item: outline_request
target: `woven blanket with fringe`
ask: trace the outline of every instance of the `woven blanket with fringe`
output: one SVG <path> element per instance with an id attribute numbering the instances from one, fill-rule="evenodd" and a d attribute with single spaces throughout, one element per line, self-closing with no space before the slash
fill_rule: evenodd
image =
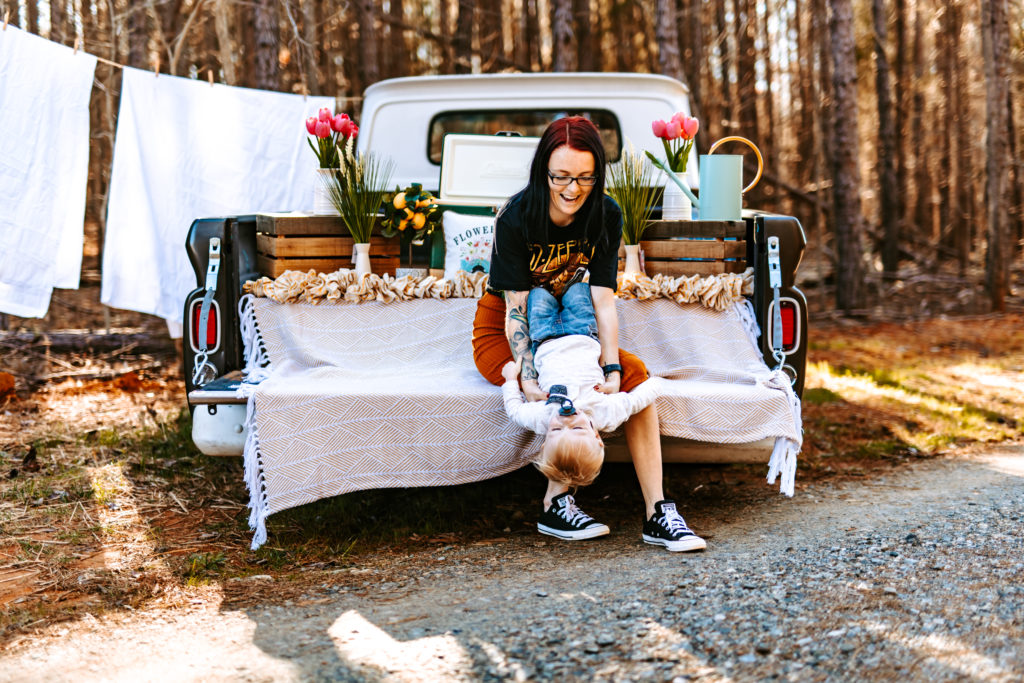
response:
<path id="1" fill-rule="evenodd" d="M 387 303 L 287 304 L 248 295 L 240 303 L 247 362 L 247 382 L 240 391 L 248 397 L 245 475 L 249 490 L 254 550 L 267 540 L 266 521 L 269 514 L 324 498 L 363 489 L 452 485 L 492 478 L 526 465 L 539 449 L 541 438 L 516 426 L 506 417 L 500 388 L 485 382 L 473 364 L 471 344 L 472 323 L 477 303 L 476 299 L 419 299 Z M 621 346 L 645 360 L 652 375 L 669 378 L 657 401 L 662 434 L 708 442 L 745 443 L 768 438 L 777 439 L 769 464 L 768 483 L 781 476 L 780 491 L 792 496 L 797 454 L 802 444 L 800 404 L 784 374 L 767 369 L 755 345 L 757 330 L 749 303 L 741 301 L 723 311 L 661 299 L 618 301 Z"/>

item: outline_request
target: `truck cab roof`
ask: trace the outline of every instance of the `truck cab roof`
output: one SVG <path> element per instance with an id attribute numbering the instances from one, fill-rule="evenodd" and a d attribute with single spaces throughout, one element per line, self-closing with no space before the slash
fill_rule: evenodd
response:
<path id="1" fill-rule="evenodd" d="M 384 80 L 366 89 L 360 121 L 359 150 L 381 154 L 395 161 L 394 184 L 404 187 L 416 181 L 435 191 L 439 185 L 441 152 L 444 134 L 458 133 L 539 135 L 550 122 L 567 115 L 580 114 L 590 117 L 602 132 L 609 161 L 616 161 L 628 140 L 638 151 L 646 149 L 663 157 L 662 145 L 652 134 L 651 121 L 668 118 L 678 111 L 690 115 L 687 86 L 672 78 L 651 74 L 617 73 L 512 73 L 409 77 Z M 698 182 L 695 162 L 688 168 L 687 181 L 693 186 Z"/>

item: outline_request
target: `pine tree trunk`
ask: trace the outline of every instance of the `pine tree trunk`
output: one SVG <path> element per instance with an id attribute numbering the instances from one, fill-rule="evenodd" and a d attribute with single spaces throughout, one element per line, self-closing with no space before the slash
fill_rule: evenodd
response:
<path id="1" fill-rule="evenodd" d="M 253 7 L 254 19 L 253 23 L 255 40 L 253 60 L 253 87 L 265 90 L 280 90 L 280 78 L 278 57 L 279 45 L 279 16 L 277 3 L 273 0 L 256 0 Z"/>
<path id="2" fill-rule="evenodd" d="M 960 62 L 960 67 L 956 69 L 954 77 L 955 85 L 955 98 L 962 108 L 957 110 L 955 118 L 957 159 L 956 188 L 958 195 L 957 205 L 960 213 L 953 219 L 959 223 L 957 233 L 956 249 L 959 272 L 962 277 L 966 273 L 974 240 L 976 222 L 975 217 L 975 196 L 972 190 L 975 176 L 975 159 L 971 147 L 971 121 L 970 112 L 967 108 L 968 101 L 968 70 L 965 59 L 961 59 L 961 45 L 960 38 L 962 30 L 963 12 L 960 3 L 953 3 L 951 7 L 955 28 L 951 36 L 954 45 L 950 47 Z"/>
<path id="3" fill-rule="evenodd" d="M 1010 203 L 1011 210 L 1009 217 L 1011 241 L 1010 252 L 1008 258 L 1012 261 L 1017 258 L 1017 253 L 1024 253 L 1024 181 L 1021 163 L 1011 164 L 1013 171 L 1008 180 L 1010 184 L 1009 194 L 1011 198 Z M 1008 89 L 1007 106 L 1007 118 L 1009 149 L 1009 159 L 1018 160 L 1017 128 L 1015 120 L 1014 101 L 1012 89 Z M 1014 249 L 1012 244 L 1017 243 L 1019 249 Z"/>
<path id="4" fill-rule="evenodd" d="M 883 0 L 872 0 L 872 10 L 875 36 L 876 76 L 876 89 L 879 127 L 877 152 L 878 158 L 878 167 L 877 171 L 880 201 L 880 219 L 884 237 L 882 256 L 883 268 L 886 273 L 896 273 L 899 265 L 899 249 L 900 223 L 897 196 L 895 154 L 897 145 L 890 78 L 890 65 L 885 49 L 887 38 L 887 18 Z"/>
<path id="5" fill-rule="evenodd" d="M 854 21 L 852 0 L 831 0 L 832 11 L 830 30 L 832 46 L 834 109 L 834 131 L 835 149 L 833 167 L 833 202 L 837 253 L 836 304 L 840 310 L 850 312 L 860 308 L 862 300 L 861 237 L 860 175 L 857 163 L 858 136 L 857 129 L 857 72 L 854 39 Z"/>
<path id="6" fill-rule="evenodd" d="M 503 16 L 502 8 L 505 2 L 497 2 L 495 3 L 485 3 L 477 5 L 479 50 L 482 61 L 482 71 L 487 72 L 493 71 L 496 64 L 506 64 L 508 61 L 504 53 Z"/>
<path id="7" fill-rule="evenodd" d="M 357 21 L 359 26 L 359 38 L 357 42 L 359 58 L 357 64 L 360 79 L 359 92 L 363 91 L 367 87 L 380 80 L 380 71 L 378 41 L 379 39 L 376 33 L 376 8 L 373 0 L 354 0 Z"/>
<path id="8" fill-rule="evenodd" d="M 454 72 L 458 74 L 467 74 L 472 72 L 472 34 L 474 23 L 475 0 L 457 0 L 458 11 L 455 34 L 453 38 L 454 62 Z"/>
<path id="9" fill-rule="evenodd" d="M 925 70 L 923 29 L 925 11 L 918 2 L 915 8 L 913 46 L 914 79 L 912 84 L 911 117 L 911 148 L 914 152 L 914 197 L 912 225 L 917 234 L 928 241 L 934 241 L 934 235 L 930 225 L 928 208 L 932 189 L 930 185 L 927 163 L 928 159 L 924 151 L 925 128 L 924 124 L 925 104 L 923 79 Z"/>
<path id="10" fill-rule="evenodd" d="M 33 0 L 29 0 L 26 4 L 26 22 L 25 29 L 29 32 L 38 35 L 39 31 L 38 20 L 39 13 L 38 4 Z"/>
<path id="11" fill-rule="evenodd" d="M 320 32 L 317 22 L 315 0 L 300 0 L 301 26 L 301 33 L 304 44 L 300 47 L 302 58 L 305 86 L 309 94 L 316 96 L 321 94 L 320 75 L 317 57 L 318 46 L 322 43 L 319 38 Z"/>
<path id="12" fill-rule="evenodd" d="M 683 72 L 680 54 L 676 14 L 676 0 L 655 0 L 655 38 L 658 49 L 658 64 L 660 73 L 685 83 L 686 79 Z"/>
<path id="13" fill-rule="evenodd" d="M 1007 173 L 1009 166 L 1007 113 L 1009 45 L 1007 7 L 1007 0 L 989 0 L 983 3 L 981 31 L 985 69 L 986 99 L 986 173 L 985 196 L 987 216 L 987 240 L 985 284 L 993 309 L 1004 312 L 1009 286 L 1009 257 L 1014 250 L 1008 243 Z"/>
<path id="14" fill-rule="evenodd" d="M 540 27 L 540 14 L 537 0 L 524 0 L 526 5 L 527 13 L 526 17 L 529 54 L 529 58 L 526 63 L 530 64 L 533 71 L 544 71 L 544 65 L 541 47 L 542 39 Z"/>
<path id="15" fill-rule="evenodd" d="M 725 9 L 725 0 L 715 0 L 714 27 L 715 39 L 720 46 L 719 73 L 719 83 L 720 93 L 716 101 L 716 107 L 720 115 L 713 117 L 709 123 L 713 128 L 711 135 L 716 138 L 732 132 L 730 128 L 733 121 L 735 108 L 733 104 L 736 99 L 732 96 L 731 87 L 732 56 L 727 36 L 728 28 Z M 723 121 L 727 129 L 723 130 Z"/>
<path id="16" fill-rule="evenodd" d="M 907 158 L 908 132 L 908 115 L 909 95 L 912 91 L 912 84 L 908 82 L 907 33 L 907 13 L 906 0 L 895 0 L 895 17 L 894 30 L 896 44 L 894 74 L 896 146 L 894 151 L 897 180 L 897 201 L 901 233 L 907 231 L 909 210 L 908 203 L 910 182 Z"/>
<path id="17" fill-rule="evenodd" d="M 598 70 L 597 59 L 599 52 L 598 46 L 593 43 L 592 18 L 589 0 L 572 0 L 576 31 L 577 68 L 581 71 L 590 72 Z"/>
<path id="18" fill-rule="evenodd" d="M 940 107 L 944 110 L 944 115 L 940 114 L 941 128 L 941 149 L 938 180 L 940 197 L 939 208 L 939 221 L 941 237 L 939 244 L 943 252 L 954 253 L 956 239 L 955 232 L 958 228 L 957 213 L 957 195 L 954 185 L 955 138 L 956 133 L 954 119 L 960 107 L 956 99 L 956 91 L 954 81 L 955 59 L 953 34 L 954 30 L 954 13 L 949 2 L 942 16 L 942 29 L 936 34 L 937 50 L 940 61 L 942 96 Z"/>
<path id="19" fill-rule="evenodd" d="M 833 71 L 831 56 L 832 47 L 828 21 L 828 7 L 827 0 L 814 0 L 814 11 L 812 17 L 812 35 L 817 36 L 819 73 L 817 82 L 820 106 L 815 108 L 816 127 L 818 141 L 815 157 L 815 178 L 818 191 L 816 196 L 820 198 L 819 207 L 819 223 L 823 227 L 821 238 L 824 243 L 830 230 L 834 240 L 836 236 L 834 228 L 834 203 L 832 199 L 835 188 L 824 189 L 826 182 L 831 181 L 835 144 L 834 138 L 835 128 L 833 116 L 835 105 L 832 81 Z"/>
<path id="20" fill-rule="evenodd" d="M 695 144 L 698 149 L 707 150 L 711 143 L 710 130 L 708 126 L 709 107 L 704 94 L 709 91 L 706 86 L 706 79 L 710 73 L 706 64 L 706 55 L 704 50 L 705 38 L 705 13 L 701 10 L 704 6 L 703 0 L 682 0 L 685 8 L 680 25 L 679 38 L 682 57 L 682 66 L 691 95 L 690 100 L 691 113 L 701 121 Z"/>
<path id="21" fill-rule="evenodd" d="M 233 28 L 235 21 L 233 6 L 228 0 L 216 0 L 213 10 L 215 27 L 218 45 L 219 59 L 224 75 L 225 82 L 230 85 L 238 85 L 238 76 L 236 62 L 236 56 L 239 51 L 233 37 L 234 33 Z"/>
<path id="22" fill-rule="evenodd" d="M 752 0 L 734 0 L 736 8 L 735 25 L 737 52 L 737 93 L 739 112 L 739 133 L 754 140 L 760 139 L 757 108 L 758 98 L 756 90 L 756 54 L 754 33 L 756 26 L 756 15 L 751 10 Z"/>
<path id="23" fill-rule="evenodd" d="M 776 117 L 774 103 L 775 99 L 773 59 L 771 53 L 771 47 L 775 42 L 770 33 L 768 16 L 773 13 L 770 0 L 766 4 L 762 20 L 759 24 L 762 35 L 762 49 L 759 56 L 764 66 L 764 75 L 765 90 L 763 101 L 765 106 L 763 118 L 759 123 L 759 137 L 757 141 L 764 153 L 764 162 L 767 168 L 776 173 L 780 172 L 778 165 L 777 137 L 775 131 Z M 757 3 L 751 3 L 751 11 L 754 18 L 758 17 Z"/>
<path id="24" fill-rule="evenodd" d="M 390 0 L 390 12 L 393 24 L 391 30 L 392 42 L 392 70 L 391 77 L 401 77 L 411 75 L 410 68 L 410 58 L 407 40 L 406 30 L 400 27 L 406 23 L 404 0 Z"/>
<path id="25" fill-rule="evenodd" d="M 553 0 L 552 24 L 553 42 L 553 70 L 558 72 L 577 71 L 576 57 L 577 53 L 573 27 L 573 17 L 572 0 Z"/>
<path id="26" fill-rule="evenodd" d="M 147 20 L 144 6 L 134 6 L 128 11 L 127 22 L 128 44 L 127 65 L 144 69 L 147 65 L 147 45 L 148 41 Z"/>
<path id="27" fill-rule="evenodd" d="M 50 27 L 49 40 L 64 44 L 68 44 L 68 30 L 65 3 L 57 0 L 51 0 L 49 3 L 50 15 Z M 17 12 L 15 10 L 14 15 L 17 20 Z"/>

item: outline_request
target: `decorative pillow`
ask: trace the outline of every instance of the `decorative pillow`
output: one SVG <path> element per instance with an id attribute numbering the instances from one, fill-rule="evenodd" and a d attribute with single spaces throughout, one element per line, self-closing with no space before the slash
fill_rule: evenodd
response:
<path id="1" fill-rule="evenodd" d="M 446 210 L 443 215 L 443 226 L 445 241 L 445 278 L 455 278 L 455 273 L 460 270 L 470 273 L 481 272 L 489 272 L 490 260 L 494 233 L 495 217 L 464 214 Z"/>

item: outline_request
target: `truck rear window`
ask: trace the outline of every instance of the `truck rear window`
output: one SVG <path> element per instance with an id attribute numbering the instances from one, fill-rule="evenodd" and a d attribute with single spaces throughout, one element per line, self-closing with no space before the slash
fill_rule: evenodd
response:
<path id="1" fill-rule="evenodd" d="M 441 165 L 443 139 L 448 133 L 493 135 L 502 132 L 513 132 L 525 136 L 540 136 L 551 122 L 567 116 L 581 115 L 593 121 L 600 131 L 608 163 L 620 160 L 621 134 L 617 118 L 610 110 L 531 110 L 468 110 L 443 112 L 435 116 L 430 123 L 428 143 L 428 157 L 433 164 Z"/>

